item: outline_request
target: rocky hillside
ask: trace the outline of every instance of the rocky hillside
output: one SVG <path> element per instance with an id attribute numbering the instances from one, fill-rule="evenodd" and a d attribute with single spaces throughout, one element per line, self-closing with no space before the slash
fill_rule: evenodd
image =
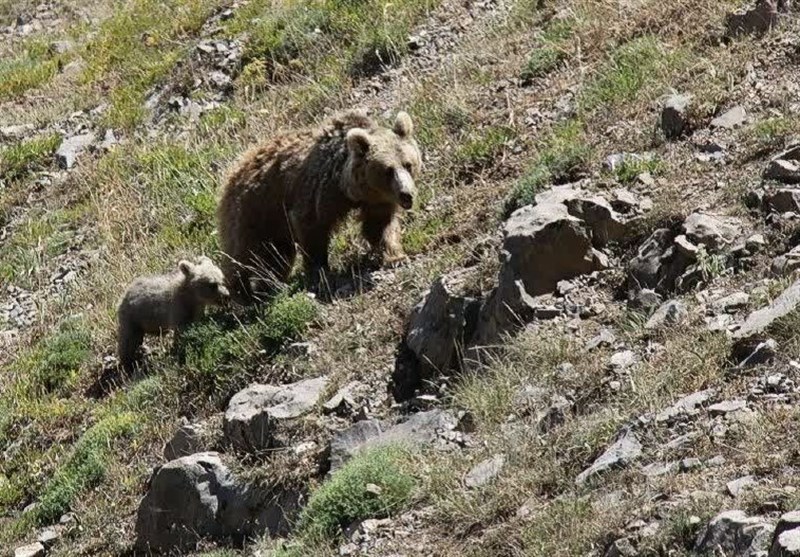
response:
<path id="1" fill-rule="evenodd" d="M 293 0 L 0 0 L 0 551 L 14 557 L 171 554 L 233 556 L 469 556 L 800 555 L 800 386 L 800 17 L 790 0 L 700 2 L 685 0 Z M 247 147 L 282 130 L 317 124 L 336 112 L 356 107 L 389 124 L 400 109 L 410 112 L 425 159 L 419 201 L 404 217 L 404 247 L 411 258 L 395 268 L 377 268 L 352 221 L 334 238 L 332 290 L 323 302 L 306 292 L 299 274 L 275 299 L 258 307 L 217 309 L 181 336 L 184 364 L 176 362 L 169 337 L 148 340 L 147 369 L 132 378 L 119 373 L 114 355 L 116 303 L 133 277 L 174 269 L 179 259 L 204 253 L 218 259 L 214 214 L 219 188 L 229 167 Z"/>

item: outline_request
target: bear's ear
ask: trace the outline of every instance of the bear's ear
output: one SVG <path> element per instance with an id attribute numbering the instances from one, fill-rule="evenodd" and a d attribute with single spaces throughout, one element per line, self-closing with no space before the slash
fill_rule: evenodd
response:
<path id="1" fill-rule="evenodd" d="M 358 155 L 365 155 L 369 150 L 371 141 L 367 130 L 360 128 L 354 128 L 349 130 L 346 136 L 347 145 L 351 152 Z"/>
<path id="2" fill-rule="evenodd" d="M 397 115 L 393 130 L 395 134 L 402 138 L 410 138 L 413 134 L 413 124 L 411 118 L 408 113 L 401 111 Z"/>
<path id="3" fill-rule="evenodd" d="M 181 260 L 178 265 L 179 270 L 188 278 L 192 277 L 193 268 L 193 264 L 186 260 Z"/>

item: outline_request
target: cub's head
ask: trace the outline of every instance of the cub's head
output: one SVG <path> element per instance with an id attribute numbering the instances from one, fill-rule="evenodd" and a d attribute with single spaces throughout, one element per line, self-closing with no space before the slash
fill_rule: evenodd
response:
<path id="1" fill-rule="evenodd" d="M 346 138 L 350 159 L 351 182 L 353 189 L 350 193 L 354 200 L 369 204 L 395 204 L 407 209 L 411 208 L 417 195 L 415 181 L 421 171 L 421 154 L 416 141 L 413 136 L 413 124 L 409 115 L 404 112 L 399 112 L 392 129 L 380 127 L 373 129 L 353 128 L 348 131 Z"/>
<path id="2" fill-rule="evenodd" d="M 210 305 L 219 305 L 228 299 L 230 294 L 225 285 L 225 279 L 222 271 L 211 259 L 205 256 L 201 256 L 192 261 L 184 260 L 180 261 L 178 266 L 190 289 L 201 302 Z"/>

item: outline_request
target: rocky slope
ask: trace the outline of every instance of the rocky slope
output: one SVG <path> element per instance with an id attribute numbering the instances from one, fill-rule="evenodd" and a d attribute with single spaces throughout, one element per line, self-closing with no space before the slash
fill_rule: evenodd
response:
<path id="1" fill-rule="evenodd" d="M 219 555 L 800 555 L 797 476 L 798 352 L 800 173 L 797 17 L 790 2 L 724 3 L 459 1 L 378 3 L 166 2 L 0 2 L 0 168 L 0 544 L 14 555 L 214 554 Z M 228 165 L 249 144 L 282 128 L 307 124 L 354 105 L 388 120 L 402 107 L 414 117 L 426 163 L 421 204 L 406 217 L 404 244 L 412 258 L 396 269 L 376 269 L 365 257 L 353 223 L 335 241 L 332 302 L 318 303 L 294 285 L 263 309 L 221 311 L 187 333 L 187 365 L 178 367 L 163 341 L 152 341 L 148 374 L 127 378 L 115 373 L 113 311 L 116 298 L 133 275 L 168 267 L 183 254 L 214 252 L 213 197 Z"/>

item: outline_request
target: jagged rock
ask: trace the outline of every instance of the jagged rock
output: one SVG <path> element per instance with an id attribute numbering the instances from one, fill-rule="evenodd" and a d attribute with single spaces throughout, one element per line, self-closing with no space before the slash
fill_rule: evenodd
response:
<path id="1" fill-rule="evenodd" d="M 789 212 L 800 213 L 800 189 L 790 188 L 780 188 L 774 191 L 764 192 L 762 199 L 762 205 L 765 210 L 776 212 L 781 214 Z"/>
<path id="2" fill-rule="evenodd" d="M 730 217 L 723 217 L 709 214 L 699 213 L 693 213 L 687 217 L 683 224 L 683 230 L 689 240 L 698 245 L 703 245 L 712 250 L 718 249 L 724 245 L 732 242 L 741 232 L 741 224 L 737 219 Z"/>
<path id="3" fill-rule="evenodd" d="M 95 141 L 96 137 L 92 132 L 85 134 L 74 136 L 64 139 L 55 154 L 56 160 L 60 167 L 64 169 L 71 169 L 74 165 L 78 157 Z"/>
<path id="4" fill-rule="evenodd" d="M 355 409 L 357 405 L 355 395 L 356 391 L 364 385 L 358 381 L 352 381 L 338 390 L 331 399 L 330 399 L 323 404 L 323 411 L 326 413 L 336 412 L 344 408 Z"/>
<path id="5" fill-rule="evenodd" d="M 639 554 L 629 538 L 621 538 L 614 541 L 607 549 L 604 557 L 635 557 Z"/>
<path id="6" fill-rule="evenodd" d="M 151 477 L 148 491 L 139 506 L 136 523 L 136 550 L 146 552 L 164 552 L 194 549 L 198 542 L 208 538 L 218 540 L 231 538 L 238 541 L 267 532 L 275 536 L 287 532 L 290 516 L 298 505 L 298 495 L 292 492 L 270 493 L 250 488 L 238 482 L 217 453 L 200 453 L 172 461 L 156 469 Z"/>
<path id="7" fill-rule="evenodd" d="M 190 423 L 184 418 L 171 439 L 164 446 L 163 453 L 165 460 L 170 461 L 184 456 L 188 456 L 196 453 L 202 451 L 203 439 L 205 432 L 204 425 L 199 423 L 194 424 Z"/>
<path id="8" fill-rule="evenodd" d="M 465 269 L 443 276 L 436 280 L 421 302 L 412 310 L 406 340 L 408 346 L 424 364 L 438 370 L 446 370 L 451 367 L 459 346 L 464 346 L 473 332 L 480 301 L 464 292 L 471 273 L 471 269 Z"/>
<path id="9" fill-rule="evenodd" d="M 744 292 L 736 292 L 712 302 L 712 307 L 715 311 L 722 312 L 735 312 L 746 307 L 749 302 L 750 296 Z"/>
<path id="10" fill-rule="evenodd" d="M 330 471 L 334 472 L 359 451 L 365 449 L 388 443 L 403 443 L 421 445 L 433 443 L 442 435 L 453 431 L 458 425 L 458 419 L 449 412 L 436 409 L 411 415 L 406 421 L 392 425 L 383 424 L 377 420 L 363 420 L 344 430 L 336 432 L 331 439 L 330 448 Z"/>
<path id="11" fill-rule="evenodd" d="M 37 542 L 36 543 L 30 544 L 16 548 L 14 551 L 14 557 L 43 557 L 46 553 L 46 549 L 41 543 Z"/>
<path id="12" fill-rule="evenodd" d="M 730 130 L 740 126 L 747 122 L 747 115 L 743 106 L 735 106 L 711 121 L 710 125 L 712 129 L 717 128 Z"/>
<path id="13" fill-rule="evenodd" d="M 787 184 L 796 184 L 800 183 L 800 165 L 797 161 L 781 159 L 772 159 L 764 172 L 763 178 L 773 180 Z"/>
<path id="14" fill-rule="evenodd" d="M 777 343 L 772 339 L 752 342 L 748 341 L 742 341 L 735 344 L 732 351 L 732 358 L 737 364 L 739 368 L 744 368 L 771 362 L 777 356 Z"/>
<path id="15" fill-rule="evenodd" d="M 546 409 L 540 417 L 537 424 L 537 428 L 540 433 L 545 433 L 564 423 L 568 414 L 571 410 L 573 405 L 567 398 L 559 395 L 552 396 L 551 405 Z"/>
<path id="16" fill-rule="evenodd" d="M 642 309 L 648 312 L 653 311 L 662 305 L 662 297 L 654 290 L 647 288 L 642 288 L 632 293 L 628 301 L 629 308 L 638 309 Z"/>
<path id="17" fill-rule="evenodd" d="M 673 94 L 667 98 L 662 109 L 661 116 L 661 128 L 664 134 L 667 139 L 676 139 L 683 135 L 691 132 L 691 125 L 688 112 L 692 101 L 692 95 Z"/>
<path id="18" fill-rule="evenodd" d="M 763 336 L 766 331 L 779 319 L 794 311 L 800 303 L 800 279 L 789 287 L 767 307 L 755 311 L 750 314 L 740 328 L 734 332 L 732 336 L 734 340 L 741 341 L 750 340 L 754 338 L 762 340 L 766 340 Z"/>
<path id="19" fill-rule="evenodd" d="M 775 276 L 782 277 L 790 275 L 800 268 L 800 246 L 796 246 L 786 253 L 778 256 L 773 259 L 770 269 L 771 273 Z"/>
<path id="20" fill-rule="evenodd" d="M 628 430 L 621 435 L 619 439 L 610 446 L 600 457 L 595 460 L 591 466 L 579 474 L 576 479 L 576 485 L 584 485 L 589 479 L 599 475 L 613 468 L 626 466 L 641 456 L 642 450 L 642 446 L 635 434 L 632 431 Z"/>
<path id="21" fill-rule="evenodd" d="M 667 229 L 658 229 L 639 247 L 637 254 L 630 262 L 628 266 L 629 276 L 628 282 L 629 298 L 633 298 L 641 289 L 652 289 L 658 292 L 669 292 L 674 289 L 676 281 L 695 260 L 686 255 L 677 248 L 674 242 L 676 234 Z"/>
<path id="22" fill-rule="evenodd" d="M 242 451 L 258 451 L 272 447 L 275 428 L 278 423 L 297 418 L 311 411 L 317 403 L 328 381 L 325 376 L 281 386 L 255 384 L 237 393 L 230 401 L 224 417 L 223 428 L 226 441 Z"/>
<path id="23" fill-rule="evenodd" d="M 601 346 L 610 346 L 616 341 L 616 337 L 612 331 L 608 329 L 602 329 L 596 336 L 589 340 L 586 344 L 586 350 L 593 350 Z"/>
<path id="24" fill-rule="evenodd" d="M 655 329 L 667 326 L 674 326 L 679 324 L 687 318 L 688 314 L 686 307 L 682 302 L 674 300 L 670 300 L 658 308 L 648 320 L 645 325 L 645 329 Z"/>
<path id="25" fill-rule="evenodd" d="M 678 461 L 672 461 L 667 463 L 657 462 L 642 467 L 641 472 L 647 477 L 658 477 L 677 472 L 680 468 L 680 465 Z"/>
<path id="26" fill-rule="evenodd" d="M 784 557 L 800 555 L 800 511 L 791 511 L 781 515 L 774 532 L 769 557 Z M 787 535 L 781 539 L 784 534 Z"/>
<path id="27" fill-rule="evenodd" d="M 748 11 L 729 14 L 726 19 L 726 25 L 727 35 L 733 37 L 749 34 L 762 35 L 771 29 L 778 21 L 779 13 L 783 13 L 788 12 L 790 3 L 789 0 L 759 0 L 754 8 Z"/>
<path id="28" fill-rule="evenodd" d="M 686 396 L 678 400 L 675 404 L 656 415 L 656 422 L 662 422 L 671 423 L 687 417 L 695 416 L 700 413 L 700 408 L 717 394 L 715 389 L 706 389 L 708 390 L 699 391 Z"/>
<path id="29" fill-rule="evenodd" d="M 726 487 L 729 494 L 734 498 L 738 496 L 746 487 L 751 486 L 757 483 L 755 479 L 752 475 L 747 475 L 731 481 L 727 482 Z"/>
<path id="30" fill-rule="evenodd" d="M 602 247 L 611 242 L 617 242 L 625 238 L 627 234 L 627 226 L 621 217 L 604 198 L 596 195 L 577 197 L 566 202 L 569 214 L 582 220 L 588 225 L 592 232 L 592 239 L 595 247 Z"/>
<path id="31" fill-rule="evenodd" d="M 506 459 L 505 455 L 499 454 L 491 458 L 483 461 L 479 463 L 470 470 L 465 478 L 464 483 L 468 488 L 475 488 L 483 486 L 487 484 L 500 474 L 505 464 Z"/>
<path id="32" fill-rule="evenodd" d="M 728 414 L 744 410 L 748 406 L 745 400 L 728 400 L 711 405 L 708 409 L 709 413 L 712 417 L 717 416 L 724 416 Z"/>
<path id="33" fill-rule="evenodd" d="M 794 529 L 785 531 L 776 536 L 771 546 L 768 557 L 796 557 L 800 556 L 800 529 Z"/>
<path id="34" fill-rule="evenodd" d="M 524 207 L 514 212 L 504 226 L 504 251 L 509 254 L 504 266 L 513 271 L 513 277 L 522 281 L 527 294 L 532 296 L 552 292 L 559 281 L 605 268 L 607 264 L 604 256 L 592 248 L 590 235 L 582 222 L 569 214 L 567 207 L 562 204 L 551 203 Z"/>
<path id="35" fill-rule="evenodd" d="M 107 129 L 104 136 L 103 140 L 99 146 L 101 150 L 105 151 L 109 151 L 113 149 L 115 145 L 116 145 L 120 142 L 112 129 Z"/>
<path id="36" fill-rule="evenodd" d="M 715 516 L 697 538 L 694 549 L 699 553 L 723 552 L 723 554 L 733 556 L 751 556 L 754 552 L 767 550 L 773 527 L 763 517 L 748 517 L 742 510 L 729 510 Z"/>

